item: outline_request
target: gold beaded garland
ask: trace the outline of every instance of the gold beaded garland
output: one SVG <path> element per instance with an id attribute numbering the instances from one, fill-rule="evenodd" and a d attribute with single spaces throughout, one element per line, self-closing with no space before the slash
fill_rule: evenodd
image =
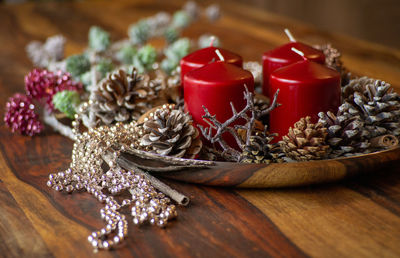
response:
<path id="1" fill-rule="evenodd" d="M 110 126 L 102 126 L 95 128 L 90 128 L 85 132 L 81 133 L 79 129 L 81 120 L 81 116 L 77 114 L 73 123 L 73 132 L 76 137 L 72 153 L 72 162 L 67 170 L 49 175 L 47 185 L 57 191 L 63 191 L 70 193 L 77 191 L 86 191 L 91 194 L 99 201 L 106 204 L 100 211 L 101 218 L 106 222 L 106 226 L 98 231 L 92 232 L 88 239 L 95 250 L 102 249 L 109 249 L 120 243 L 128 234 L 128 224 L 125 216 L 118 211 L 123 207 L 130 206 L 134 224 L 140 225 L 147 222 L 153 225 L 164 227 L 169 220 L 177 216 L 176 206 L 171 204 L 171 200 L 162 193 L 157 191 L 143 174 L 135 170 L 128 171 L 119 167 L 116 161 L 121 151 L 135 145 L 135 123 L 125 124 L 120 123 Z M 128 190 L 131 194 L 131 199 L 125 199 L 118 203 L 115 197 Z M 104 171 L 102 167 L 106 155 L 113 157 L 107 161 L 108 171 Z M 85 102 L 78 111 L 81 113 L 85 112 L 88 106 Z"/>

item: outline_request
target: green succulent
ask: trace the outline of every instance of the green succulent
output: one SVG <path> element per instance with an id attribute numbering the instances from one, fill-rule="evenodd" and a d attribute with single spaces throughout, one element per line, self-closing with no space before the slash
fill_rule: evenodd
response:
<path id="1" fill-rule="evenodd" d="M 89 42 L 89 47 L 93 50 L 98 52 L 102 52 L 106 50 L 110 45 L 110 36 L 108 32 L 107 32 L 101 28 L 96 26 L 92 26 L 89 31 L 89 36 L 88 34 Z"/>
<path id="2" fill-rule="evenodd" d="M 182 10 L 174 13 L 172 20 L 172 26 L 176 28 L 183 28 L 187 27 L 191 23 L 191 19 L 189 15 L 188 15 L 186 11 L 182 11 Z"/>
<path id="3" fill-rule="evenodd" d="M 91 71 L 88 71 L 86 72 L 81 75 L 80 74 L 79 80 L 84 86 L 85 90 L 88 91 L 88 86 L 91 85 L 92 81 L 92 76 Z"/>
<path id="4" fill-rule="evenodd" d="M 133 63 L 133 59 L 134 57 L 137 53 L 137 49 L 134 47 L 130 45 L 127 45 L 123 47 L 116 53 L 116 56 L 117 60 L 124 64 L 128 64 L 128 65 Z"/>
<path id="5" fill-rule="evenodd" d="M 112 72 L 110 71 L 114 70 L 114 65 L 110 59 L 103 59 L 96 65 L 96 69 L 100 74 L 102 79 L 103 78 L 105 77 L 107 73 Z"/>
<path id="6" fill-rule="evenodd" d="M 164 51 L 164 55 L 167 57 L 161 62 L 161 67 L 165 72 L 170 73 L 178 66 L 181 59 L 189 53 L 190 47 L 190 40 L 187 38 L 181 38 L 168 46 Z"/>
<path id="7" fill-rule="evenodd" d="M 86 55 L 82 54 L 80 55 L 73 55 L 67 58 L 66 61 L 66 70 L 75 78 L 77 78 L 82 74 L 90 70 L 91 65 L 89 60 Z"/>
<path id="8" fill-rule="evenodd" d="M 80 103 L 80 97 L 78 92 L 76 91 L 65 90 L 60 92 L 59 92 L 54 95 L 52 101 L 54 105 L 55 108 L 63 113 L 69 118 L 73 119 L 75 114 L 76 114 L 76 108 Z"/>
<path id="9" fill-rule="evenodd" d="M 140 73 L 142 73 L 148 70 L 151 70 L 154 63 L 156 61 L 157 55 L 156 49 L 150 45 L 146 45 L 139 49 L 137 54 L 133 59 L 133 65 L 137 68 Z"/>
<path id="10" fill-rule="evenodd" d="M 140 20 L 138 23 L 134 24 L 131 25 L 128 29 L 128 33 L 130 40 L 133 44 L 137 44 L 141 45 L 147 42 L 147 41 L 149 37 L 149 33 L 150 27 L 147 21 L 148 20 L 143 19 L 145 20 Z"/>
<path id="11" fill-rule="evenodd" d="M 171 74 L 172 71 L 179 65 L 179 61 L 175 60 L 177 59 L 172 59 L 172 60 L 165 58 L 167 59 L 162 60 L 161 64 L 160 65 L 162 70 L 164 70 L 167 74 Z"/>
<path id="12" fill-rule="evenodd" d="M 168 44 L 170 44 L 177 40 L 179 37 L 179 32 L 176 28 L 172 27 L 169 27 L 165 30 L 164 35 L 164 36 Z"/>

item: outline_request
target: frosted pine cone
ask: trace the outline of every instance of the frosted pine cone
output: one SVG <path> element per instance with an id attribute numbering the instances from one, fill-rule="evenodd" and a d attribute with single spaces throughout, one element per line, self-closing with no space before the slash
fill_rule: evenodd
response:
<path id="1" fill-rule="evenodd" d="M 11 128 L 12 132 L 18 132 L 23 135 L 27 135 L 32 136 L 42 131 L 43 127 L 42 123 L 40 122 L 39 117 L 34 111 L 35 107 L 30 98 L 24 95 L 18 93 L 12 96 L 6 104 L 6 110 L 4 120 L 6 125 Z"/>
<path id="2" fill-rule="evenodd" d="M 179 110 L 173 109 L 173 105 L 166 105 L 162 108 L 158 109 L 153 113 L 150 113 L 143 125 L 143 135 L 140 141 L 140 145 L 143 149 L 163 155 L 184 158 L 193 158 L 201 151 L 202 143 L 200 139 L 198 130 L 192 125 L 191 116 Z"/>
<path id="3" fill-rule="evenodd" d="M 351 80 L 349 84 L 344 87 L 343 92 L 344 101 L 349 105 L 352 112 L 358 114 L 365 123 L 365 128 L 370 132 L 370 138 L 384 134 L 391 134 L 396 136 L 400 136 L 400 95 L 394 91 L 390 84 L 383 81 L 365 77 L 355 79 Z"/>
<path id="4" fill-rule="evenodd" d="M 327 133 L 327 129 L 320 123 L 315 124 L 311 123 L 311 117 L 305 117 L 307 118 L 302 118 L 294 124 L 294 128 L 290 127 L 287 135 L 283 137 L 280 143 L 282 149 L 288 157 L 299 161 L 303 161 L 323 159 L 327 157 L 330 151 L 330 147 L 326 142 Z"/>
<path id="5" fill-rule="evenodd" d="M 347 109 L 345 105 L 342 105 L 336 115 L 329 111 L 327 113 L 321 112 L 317 115 L 320 117 L 319 121 L 323 126 L 327 128 L 328 134 L 327 138 L 327 142 L 333 150 L 330 156 L 332 157 L 345 156 L 351 155 L 355 153 L 365 153 L 370 145 L 367 139 L 369 132 L 364 128 L 364 123 L 359 116 L 355 116 L 347 114 Z"/>
<path id="6" fill-rule="evenodd" d="M 149 108 L 149 102 L 155 99 L 156 97 L 153 85 L 148 75 L 138 74 L 135 68 L 129 75 L 122 69 L 121 69 L 109 74 L 109 75 L 99 83 L 98 88 L 94 93 L 93 99 L 92 109 L 99 118 L 101 118 L 104 123 L 109 124 L 115 121 L 122 122 L 137 118 Z"/>

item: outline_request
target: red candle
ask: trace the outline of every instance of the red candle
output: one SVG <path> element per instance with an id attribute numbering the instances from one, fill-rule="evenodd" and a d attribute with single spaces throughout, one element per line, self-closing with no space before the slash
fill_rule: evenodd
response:
<path id="1" fill-rule="evenodd" d="M 219 50 L 223 57 L 226 63 L 237 65 L 238 67 L 242 67 L 243 62 L 242 57 L 238 55 L 227 50 L 210 46 L 211 47 L 204 48 L 196 51 L 182 58 L 180 62 L 181 72 L 181 82 L 183 82 L 185 74 L 191 70 L 199 68 L 216 60 L 220 60 L 217 54 L 216 55 L 216 50 Z"/>
<path id="2" fill-rule="evenodd" d="M 216 115 L 217 121 L 224 122 L 233 115 L 230 104 L 231 101 L 238 112 L 245 107 L 246 103 L 244 98 L 245 84 L 249 90 L 254 93 L 254 80 L 252 74 L 248 71 L 234 65 L 221 61 L 216 61 L 197 69 L 193 70 L 187 73 L 184 77 L 183 83 L 184 89 L 184 98 L 185 110 L 191 114 L 195 125 L 202 125 L 204 128 L 210 126 L 204 122 L 202 116 L 205 115 L 203 105 L 207 108 L 212 115 Z M 233 137 L 229 135 L 224 135 L 224 140 L 232 147 L 237 147 Z"/>
<path id="3" fill-rule="evenodd" d="M 341 101 L 340 73 L 321 64 L 306 59 L 276 70 L 271 75 L 269 79 L 272 93 L 279 89 L 279 93 L 277 101 L 282 105 L 273 110 L 270 114 L 270 131 L 279 134 L 277 140 L 288 133 L 288 129 L 301 118 L 307 116 L 311 116 L 314 123 L 318 120 L 317 114 L 322 111 L 325 112 L 329 110 L 335 112 L 339 106 Z"/>
<path id="4" fill-rule="evenodd" d="M 262 57 L 263 61 L 263 94 L 267 96 L 272 97 L 274 93 L 269 90 L 270 89 L 269 85 L 270 85 L 269 79 L 272 72 L 277 69 L 291 64 L 299 61 L 303 60 L 302 57 L 292 51 L 291 48 L 293 47 L 304 53 L 304 56 L 309 60 L 314 61 L 321 64 L 325 64 L 325 57 L 322 51 L 320 51 L 300 42 L 291 42 L 270 51 L 264 53 Z"/>

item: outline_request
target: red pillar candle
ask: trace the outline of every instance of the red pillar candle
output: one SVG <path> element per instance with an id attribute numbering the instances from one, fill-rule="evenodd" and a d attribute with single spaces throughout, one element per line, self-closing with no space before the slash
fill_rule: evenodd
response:
<path id="1" fill-rule="evenodd" d="M 196 51 L 182 58 L 180 62 L 181 72 L 181 82 L 183 82 L 185 74 L 193 69 L 197 69 L 216 60 L 220 60 L 217 54 L 216 55 L 216 50 L 219 50 L 223 57 L 226 63 L 233 64 L 241 68 L 243 63 L 242 57 L 236 54 L 224 49 L 211 46 L 210 47 L 204 48 Z"/>
<path id="2" fill-rule="evenodd" d="M 205 127 L 209 126 L 202 118 L 205 113 L 203 107 L 204 105 L 212 115 L 216 115 L 217 121 L 224 122 L 229 119 L 233 115 L 230 104 L 231 101 L 238 112 L 245 107 L 246 103 L 244 98 L 245 84 L 249 90 L 254 93 L 254 78 L 250 72 L 231 64 L 221 61 L 216 61 L 197 69 L 193 70 L 187 73 L 184 77 L 183 83 L 184 89 L 184 98 L 185 110 L 191 114 L 195 125 L 201 125 Z M 224 135 L 224 139 L 232 148 L 237 146 L 233 138 L 228 135 Z"/>
<path id="3" fill-rule="evenodd" d="M 270 82 L 271 92 L 276 92 L 279 88 L 278 103 L 282 104 L 270 113 L 270 131 L 279 134 L 277 140 L 288 133 L 288 129 L 301 118 L 310 115 L 315 123 L 318 119 L 317 115 L 320 111 L 324 112 L 329 110 L 335 113 L 341 102 L 340 73 L 325 66 L 309 60 L 303 58 L 303 60 L 281 68 L 274 71 L 269 78 Z"/>
<path id="4" fill-rule="evenodd" d="M 263 61 L 263 94 L 267 96 L 272 97 L 274 93 L 270 91 L 269 82 L 270 75 L 273 71 L 277 69 L 291 64 L 299 61 L 303 60 L 302 57 L 292 51 L 291 48 L 295 48 L 304 53 L 304 56 L 309 60 L 314 61 L 321 64 L 325 64 L 325 57 L 323 52 L 309 46 L 300 42 L 290 42 L 275 49 L 265 52 L 262 57 Z"/>

